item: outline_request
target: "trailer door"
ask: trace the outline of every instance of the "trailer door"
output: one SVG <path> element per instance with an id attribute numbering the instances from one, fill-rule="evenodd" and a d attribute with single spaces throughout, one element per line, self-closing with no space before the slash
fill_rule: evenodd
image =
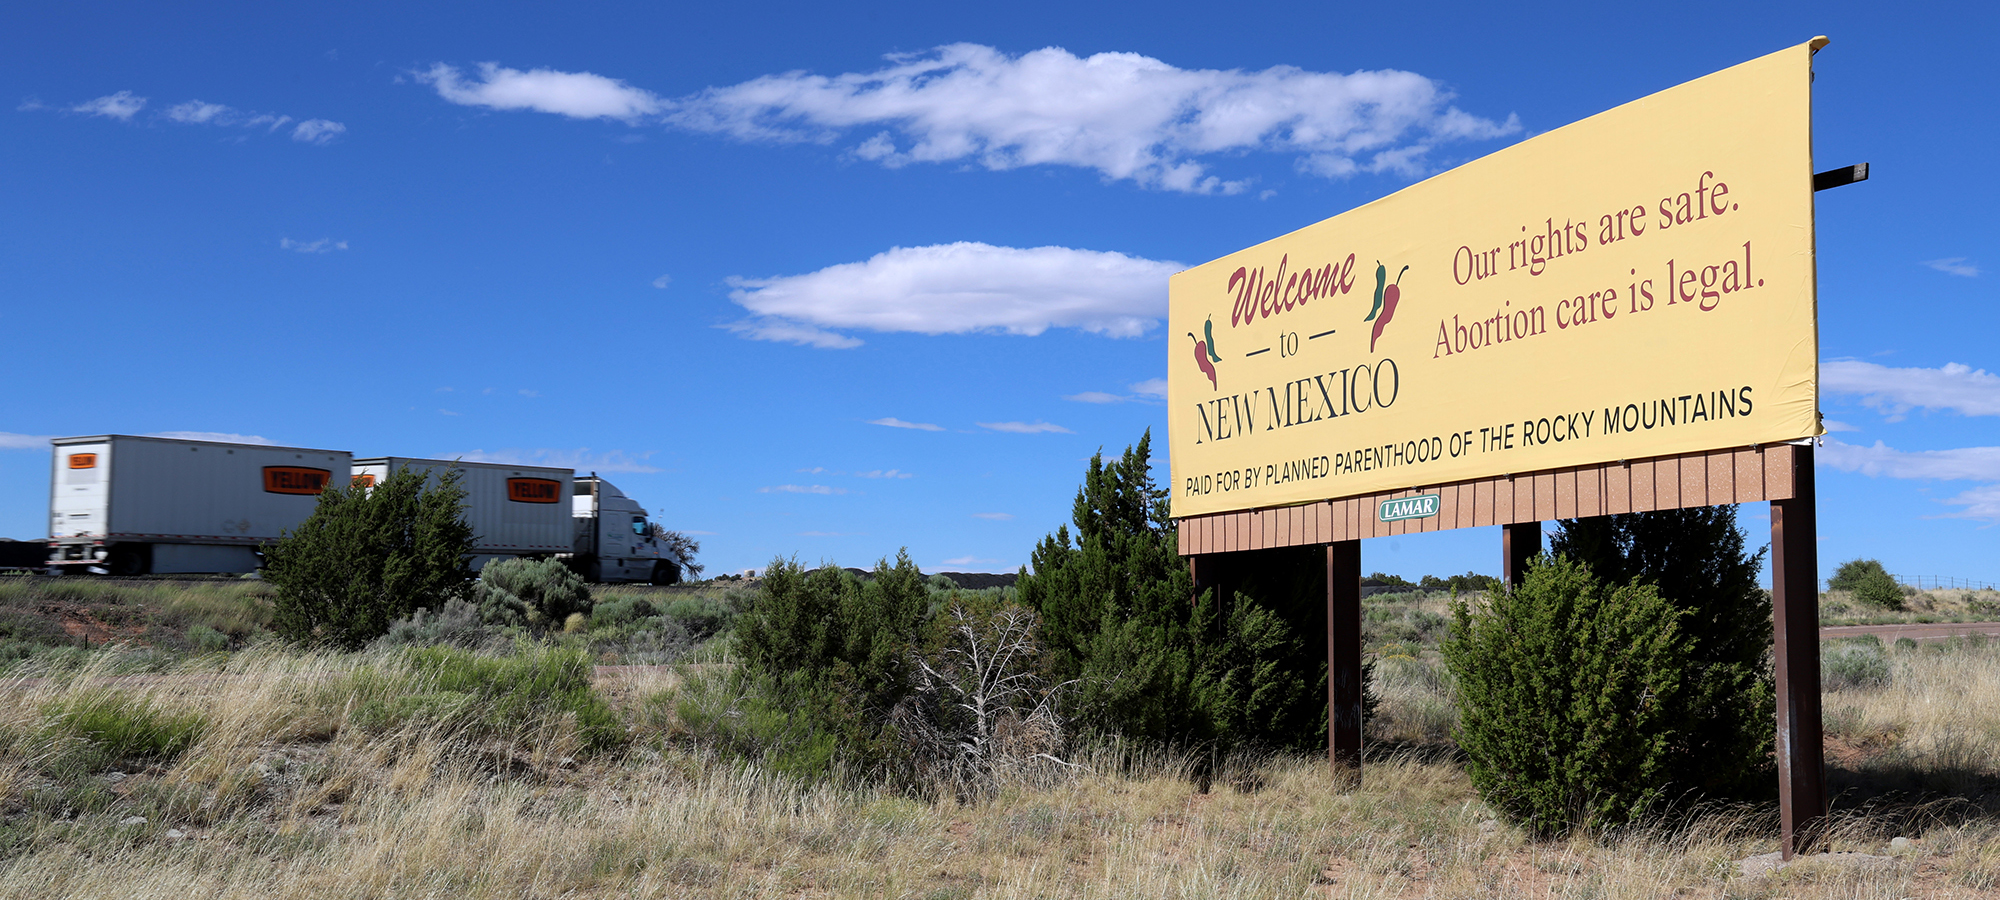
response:
<path id="1" fill-rule="evenodd" d="M 54 538 L 102 537 L 108 530 L 111 445 L 109 441 L 55 446 L 52 482 L 50 536 Z"/>

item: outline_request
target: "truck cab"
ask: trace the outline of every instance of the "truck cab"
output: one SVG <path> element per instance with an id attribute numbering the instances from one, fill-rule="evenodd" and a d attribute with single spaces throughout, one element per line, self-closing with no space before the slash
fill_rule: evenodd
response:
<path id="1" fill-rule="evenodd" d="M 643 507 L 604 479 L 594 474 L 575 477 L 573 497 L 575 539 L 569 563 L 586 581 L 602 583 L 643 581 L 662 586 L 681 581 L 686 562 L 658 542 Z"/>

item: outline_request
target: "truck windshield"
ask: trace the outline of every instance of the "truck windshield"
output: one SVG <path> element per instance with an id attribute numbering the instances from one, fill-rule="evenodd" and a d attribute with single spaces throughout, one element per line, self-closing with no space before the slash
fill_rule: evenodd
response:
<path id="1" fill-rule="evenodd" d="M 642 537 L 648 535 L 648 524 L 646 519 L 642 516 L 634 516 L 632 524 L 633 533 Z"/>

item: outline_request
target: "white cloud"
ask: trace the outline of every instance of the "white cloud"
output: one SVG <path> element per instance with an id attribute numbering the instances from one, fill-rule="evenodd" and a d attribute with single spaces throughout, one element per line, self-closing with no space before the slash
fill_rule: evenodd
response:
<path id="1" fill-rule="evenodd" d="M 863 345 L 862 340 L 804 324 L 779 319 L 742 320 L 719 326 L 748 339 L 792 343 L 829 349 L 849 349 Z"/>
<path id="2" fill-rule="evenodd" d="M 1975 519 L 2000 522 L 2000 483 L 1981 487 L 1966 491 L 1955 497 L 1943 500 L 1944 503 L 1966 507 L 1951 517 Z"/>
<path id="3" fill-rule="evenodd" d="M 204 124 L 208 123 L 225 124 L 232 112 L 231 108 L 225 105 L 208 103 L 198 100 L 192 100 L 171 107 L 165 112 L 166 117 L 175 122 L 186 124 Z"/>
<path id="4" fill-rule="evenodd" d="M 846 489 L 814 484 L 807 486 L 786 484 L 774 486 L 762 487 L 757 490 L 761 493 L 793 493 L 823 495 L 843 495 L 850 492 Z"/>
<path id="5" fill-rule="evenodd" d="M 324 145 L 346 130 L 346 126 L 342 123 L 321 119 L 311 119 L 299 123 L 294 129 L 291 136 L 294 141 Z"/>
<path id="6" fill-rule="evenodd" d="M 442 408 L 437 411 L 442 415 L 456 417 L 461 416 L 461 413 Z"/>
<path id="7" fill-rule="evenodd" d="M 981 422 L 977 423 L 980 427 L 999 432 L 1025 434 L 1050 433 L 1073 434 L 1074 432 L 1061 426 L 1040 421 L 1034 423 L 1012 422 Z"/>
<path id="8" fill-rule="evenodd" d="M 1938 271 L 1953 275 L 1964 277 L 1977 277 L 1981 272 L 1977 265 L 1967 263 L 1966 257 L 1952 257 L 1947 258 L 1925 261 L 1920 264 Z"/>
<path id="9" fill-rule="evenodd" d="M 537 398 L 541 396 L 540 392 L 528 389 L 518 389 L 517 392 L 520 396 L 527 398 Z"/>
<path id="10" fill-rule="evenodd" d="M 1845 422 L 1829 419 L 1822 419 L 1821 423 L 1827 432 L 1837 433 L 1842 432 L 1857 432 L 1861 430 L 1859 427 Z"/>
<path id="11" fill-rule="evenodd" d="M 961 241 L 954 244 L 892 249 L 861 262 L 840 264 L 807 274 L 760 279 L 730 278 L 731 298 L 761 318 L 725 326 L 749 338 L 850 347 L 860 342 L 822 329 L 851 328 L 936 335 L 988 331 L 1035 336 L 1052 327 L 1068 327 L 1115 337 L 1137 337 L 1157 325 L 1165 313 L 1167 276 L 1183 268 L 1180 264 L 1105 252 L 1056 247 L 1016 248 Z M 793 336 L 785 328 L 797 329 L 811 337 Z"/>
<path id="12" fill-rule="evenodd" d="M 222 104 L 194 99 L 165 108 L 157 117 L 176 124 L 235 128 L 258 129 L 271 134 L 297 121 L 289 115 L 249 112 Z M 147 98 L 135 96 L 129 90 L 116 93 L 70 107 L 71 111 L 130 121 L 147 105 Z M 323 145 L 347 130 L 344 124 L 324 119 L 310 119 L 293 126 L 291 136 L 295 141 Z M 46 109 L 40 102 L 29 100 L 16 108 L 23 111 Z"/>
<path id="13" fill-rule="evenodd" d="M 20 434 L 5 432 L 0 432 L 0 449 L 35 450 L 48 450 L 52 448 L 50 442 L 58 436 L 45 436 Z"/>
<path id="14" fill-rule="evenodd" d="M 2000 481 L 2000 447 L 1973 447 L 1934 451 L 1899 451 L 1878 441 L 1872 446 L 1848 445 L 1833 439 L 1827 439 L 1816 455 L 1816 462 L 1838 470 L 1900 479 Z M 1946 517 L 2000 521 L 2000 484 L 1984 484 L 1941 502 L 1965 508 Z"/>
<path id="15" fill-rule="evenodd" d="M 334 241 L 328 237 L 309 242 L 294 241 L 288 238 L 282 238 L 279 244 L 281 248 L 307 254 L 321 254 L 331 252 L 335 250 L 347 250 L 349 244 L 345 241 Z"/>
<path id="16" fill-rule="evenodd" d="M 1331 178 L 1383 171 L 1412 177 L 1429 169 L 1428 156 L 1441 143 L 1498 138 L 1522 131 L 1515 116 L 1499 122 L 1451 107 L 1452 94 L 1437 82 L 1416 73 L 1393 70 L 1322 73 L 1282 65 L 1259 71 L 1182 69 L 1140 54 L 1112 52 L 1080 57 L 1055 46 L 1015 56 L 984 45 L 959 43 L 918 54 L 894 54 L 876 71 L 826 76 L 797 72 L 769 75 L 671 100 L 607 76 L 542 68 L 524 71 L 484 62 L 471 77 L 442 62 L 414 75 L 451 103 L 505 110 L 531 110 L 587 119 L 652 120 L 747 141 L 834 143 L 851 140 L 851 156 L 894 168 L 915 163 L 969 162 L 993 171 L 1040 165 L 1076 166 L 1151 188 L 1199 193 L 1239 193 L 1251 183 L 1211 174 L 1201 158 L 1262 152 L 1292 154 L 1300 171 Z"/>
<path id="17" fill-rule="evenodd" d="M 428 71 L 416 74 L 417 79 L 432 86 L 442 98 L 455 104 L 505 110 L 531 110 L 584 119 L 609 118 L 631 121 L 663 112 L 668 105 L 666 100 L 619 80 L 585 72 L 562 72 L 550 69 L 518 70 L 489 63 L 479 63 L 477 81 L 467 81 L 456 67 L 438 62 Z"/>
<path id="18" fill-rule="evenodd" d="M 2000 447 L 1974 447 L 1929 451 L 1901 451 L 1886 446 L 1879 440 L 1872 446 L 1851 445 L 1827 438 L 1816 458 L 1818 462 L 1842 471 L 1857 472 L 1873 477 L 1880 476 L 1905 479 L 2000 481 Z"/>
<path id="19" fill-rule="evenodd" d="M 909 422 L 892 417 L 886 417 L 881 419 L 869 420 L 866 424 L 870 424 L 891 427 L 936 432 L 940 432 L 945 430 L 942 426 L 926 423 Z"/>
<path id="20" fill-rule="evenodd" d="M 276 442 L 262 436 L 198 431 L 166 431 L 150 433 L 146 436 L 175 439 L 194 440 L 227 443 L 274 446 Z"/>
<path id="21" fill-rule="evenodd" d="M 1165 400 L 1167 391 L 1166 379 L 1156 378 L 1128 385 L 1131 395 L 1121 395 L 1099 391 L 1087 391 L 1071 395 L 1065 395 L 1062 399 L 1070 401 L 1097 404 L 1110 404 L 1136 401 L 1145 402 Z"/>
<path id="22" fill-rule="evenodd" d="M 121 121 L 129 121 L 148 103 L 147 98 L 135 96 L 131 91 L 119 91 L 119 92 L 72 106 L 70 111 L 117 119 Z"/>
<path id="23" fill-rule="evenodd" d="M 1819 384 L 1830 393 L 1859 395 L 1864 405 L 1897 419 L 1914 408 L 1950 410 L 1973 416 L 2000 415 L 2000 375 L 1951 362 L 1940 368 L 1894 368 L 1852 359 L 1843 359 L 1821 363 Z"/>
<path id="24" fill-rule="evenodd" d="M 1414 73 L 1393 70 L 1319 73 L 1282 65 L 1260 71 L 1183 69 L 1134 53 L 1101 53 L 1083 58 L 1055 46 L 1015 56 L 991 47 L 960 42 L 922 54 L 894 55 L 877 71 L 828 77 L 795 71 L 705 91 L 679 101 L 666 117 L 681 127 L 730 135 L 742 140 L 831 142 L 864 134 L 852 154 L 891 167 L 923 162 L 970 161 L 993 171 L 1044 164 L 1078 166 L 1148 187 L 1200 193 L 1237 193 L 1249 184 L 1213 176 L 1197 157 L 1258 151 L 1296 154 L 1304 171 L 1337 178 L 1361 171 L 1419 173 L 1430 150 L 1441 142 L 1495 138 L 1520 131 L 1518 120 L 1495 122 L 1450 107 L 1451 94 L 1435 81 Z"/>
<path id="25" fill-rule="evenodd" d="M 663 274 L 651 282 L 652 286 L 658 289 L 667 289 L 672 280 L 670 275 Z"/>
<path id="26" fill-rule="evenodd" d="M 976 513 L 972 514 L 973 517 L 987 520 L 998 521 L 1005 521 L 1012 520 L 1015 516 L 1007 513 L 990 512 L 986 513 Z"/>
<path id="27" fill-rule="evenodd" d="M 438 454 L 436 458 L 518 465 L 569 468 L 581 473 L 656 473 L 663 470 L 646 463 L 652 452 L 636 454 L 618 450 L 594 453 L 587 448 L 571 449 L 506 449 L 490 452 L 477 449 L 470 451 Z"/>
<path id="28" fill-rule="evenodd" d="M 872 479 L 889 479 L 893 480 L 908 479 L 914 477 L 913 473 L 905 472 L 896 469 L 863 471 L 851 473 L 833 470 L 820 466 L 794 470 L 802 474 L 825 474 Z M 896 427 L 922 427 L 909 423 L 904 423 Z M 882 424 L 880 421 L 872 424 Z"/>
<path id="29" fill-rule="evenodd" d="M 965 556 L 942 560 L 940 564 L 944 566 L 969 566 L 1000 563 L 999 559 L 978 558 L 969 555 Z"/>

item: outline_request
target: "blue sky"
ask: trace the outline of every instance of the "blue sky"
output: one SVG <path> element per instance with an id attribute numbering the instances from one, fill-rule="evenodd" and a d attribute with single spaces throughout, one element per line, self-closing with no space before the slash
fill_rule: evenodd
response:
<path id="1" fill-rule="evenodd" d="M 1877 5 L 1688 3 L 1606 15 L 1601 4 L 1070 4 L 461 4 L 225 5 L 23 4 L 0 21 L 0 302 L 8 326 L 0 373 L 0 536 L 44 535 L 50 435 L 207 432 L 372 454 L 542 461 L 605 473 L 670 526 L 697 535 L 712 573 L 762 566 L 778 555 L 864 566 L 905 546 L 925 570 L 1012 570 L 1067 514 L 1086 459 L 1165 428 L 1165 275 L 1357 206 L 1517 140 L 1822 33 L 1834 40 L 1815 62 L 1816 167 L 1872 162 L 1873 181 L 1818 195 L 1823 411 L 1839 427 L 1820 454 L 1821 567 L 1874 556 L 1898 573 L 2000 579 L 2000 383 L 1992 147 L 2000 140 L 1990 6 L 1892 13 Z M 1363 566 L 1404 575 L 1498 570 L 1497 530 L 1367 541 Z M 1755 542 L 1767 540 L 1765 507 L 1742 509 Z"/>

